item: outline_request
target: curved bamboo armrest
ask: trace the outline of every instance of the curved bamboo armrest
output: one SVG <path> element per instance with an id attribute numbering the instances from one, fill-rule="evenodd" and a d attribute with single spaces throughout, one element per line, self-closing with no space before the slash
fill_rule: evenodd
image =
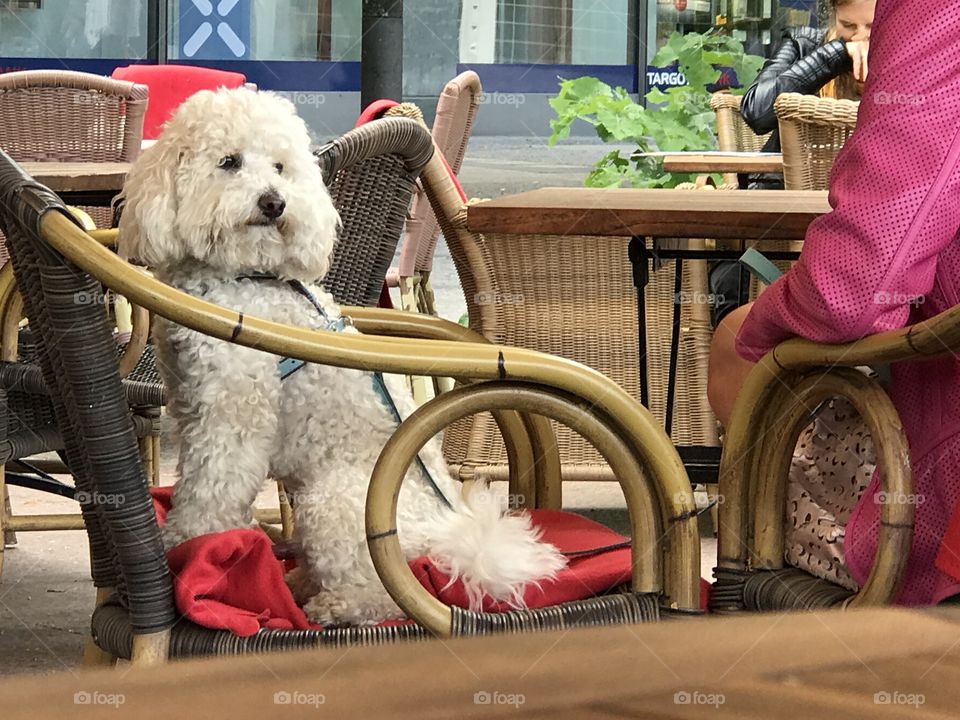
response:
<path id="1" fill-rule="evenodd" d="M 560 477 L 561 464 L 556 436 L 550 423 L 542 416 L 496 410 L 493 414 L 504 440 L 508 455 L 510 494 L 518 499 L 518 504 L 558 510 L 563 506 L 560 487 L 550 479 Z M 355 327 L 363 334 L 490 344 L 484 336 L 462 325 L 437 317 L 418 313 L 367 307 L 342 307 L 343 314 L 350 317 Z"/>
<path id="2" fill-rule="evenodd" d="M 762 359 L 750 374 L 737 400 L 726 438 L 720 473 L 721 492 L 726 501 L 722 508 L 719 566 L 740 572 L 754 563 L 771 568 L 782 562 L 783 538 L 782 513 L 786 477 L 797 436 L 819 402 L 833 396 L 848 397 L 868 426 L 878 451 L 884 495 L 888 498 L 910 497 L 913 486 L 908 444 L 895 408 L 880 384 L 849 368 L 939 356 L 960 349 L 960 306 L 956 306 L 922 322 L 842 344 L 825 344 L 797 338 L 782 342 Z M 851 604 L 880 604 L 892 601 L 901 582 L 912 539 L 913 505 L 905 502 L 882 503 L 880 537 L 872 574 Z"/>
<path id="3" fill-rule="evenodd" d="M 523 381 L 563 391 L 608 419 L 643 467 L 645 477 L 654 489 L 665 530 L 666 562 L 669 568 L 665 588 L 669 601 L 686 610 L 699 608 L 699 539 L 695 504 L 689 481 L 675 447 L 652 415 L 612 380 L 578 363 L 525 349 L 486 344 L 369 336 L 303 329 L 247 316 L 191 296 L 137 271 L 85 233 L 59 212 L 46 212 L 40 222 L 41 235 L 56 250 L 99 281 L 142 307 L 171 321 L 217 338 L 279 355 L 299 358 L 305 361 L 371 371 L 484 380 Z"/>
<path id="4" fill-rule="evenodd" d="M 879 358 L 861 347 L 847 357 L 836 347 L 790 340 L 768 354 L 753 368 L 738 396 L 725 439 L 720 471 L 720 492 L 725 501 L 720 508 L 718 568 L 739 574 L 755 569 L 777 569 L 784 566 L 784 512 L 788 474 L 797 438 L 821 402 L 837 396 L 849 399 L 867 425 L 877 450 L 883 493 L 879 539 L 873 567 L 867 582 L 849 602 L 853 605 L 881 605 L 893 602 L 901 584 L 912 541 L 914 505 L 897 499 L 911 496 L 913 486 L 908 443 L 892 401 L 878 382 L 849 367 L 826 367 L 818 361 L 828 357 L 840 360 L 836 365 L 855 366 L 863 364 L 864 357 Z M 858 342 L 883 350 L 878 357 L 888 358 L 904 341 L 891 332 L 878 340 L 868 339 Z M 784 350 L 790 359 L 784 363 L 778 355 Z"/>
<path id="5" fill-rule="evenodd" d="M 387 590 L 405 613 L 439 637 L 456 635 L 455 611 L 426 591 L 407 564 L 397 533 L 397 502 L 405 476 L 420 449 L 440 430 L 459 419 L 481 411 L 519 410 L 549 417 L 574 429 L 590 441 L 614 470 L 624 492 L 631 521 L 632 551 L 631 589 L 636 593 L 662 596 L 665 584 L 661 564 L 660 541 L 663 526 L 649 484 L 644 482 L 638 458 L 615 430 L 615 421 L 603 413 L 594 412 L 568 393 L 535 384 L 498 381 L 491 381 L 457 388 L 428 401 L 405 420 L 383 448 L 372 475 L 366 503 L 366 521 L 367 541 L 375 567 Z M 678 603 L 679 609 L 696 610 Z"/>
<path id="6" fill-rule="evenodd" d="M 960 349 L 960 306 L 955 306 L 927 320 L 895 330 L 879 333 L 848 343 L 833 345 L 818 343 L 799 338 L 790 339 L 778 345 L 772 352 L 774 362 L 782 368 L 797 370 L 821 366 L 833 366 L 852 367 L 922 358 L 931 358 Z"/>
<path id="7" fill-rule="evenodd" d="M 18 359 L 20 322 L 23 318 L 23 299 L 16 287 L 13 264 L 9 262 L 0 267 L 0 361 L 14 362 Z M 150 326 L 150 319 L 148 311 L 138 305 L 132 305 L 132 330 L 130 338 L 118 363 L 118 371 L 121 378 L 127 377 L 138 364 L 148 342 Z M 86 230 L 93 239 L 107 247 L 115 247 L 119 231 L 115 229 Z"/>

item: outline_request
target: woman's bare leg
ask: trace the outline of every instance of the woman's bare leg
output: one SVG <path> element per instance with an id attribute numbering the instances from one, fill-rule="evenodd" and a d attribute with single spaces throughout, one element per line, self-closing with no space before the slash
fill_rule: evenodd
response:
<path id="1" fill-rule="evenodd" d="M 736 398 L 748 374 L 755 364 L 743 359 L 736 353 L 735 340 L 738 332 L 752 305 L 748 304 L 734 310 L 724 317 L 716 329 L 711 343 L 708 374 L 708 400 L 716 416 L 724 426 L 728 425 Z"/>

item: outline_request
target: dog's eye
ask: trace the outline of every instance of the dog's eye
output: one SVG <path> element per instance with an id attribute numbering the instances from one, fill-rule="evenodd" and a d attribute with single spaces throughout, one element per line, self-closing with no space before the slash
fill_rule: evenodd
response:
<path id="1" fill-rule="evenodd" d="M 242 165 L 242 156 L 234 154 L 226 156 L 220 159 L 217 166 L 218 168 L 229 171 L 241 169 Z"/>
<path id="2" fill-rule="evenodd" d="M 284 165 L 281 163 L 276 163 L 274 167 L 277 170 L 278 174 L 282 174 L 284 169 Z"/>

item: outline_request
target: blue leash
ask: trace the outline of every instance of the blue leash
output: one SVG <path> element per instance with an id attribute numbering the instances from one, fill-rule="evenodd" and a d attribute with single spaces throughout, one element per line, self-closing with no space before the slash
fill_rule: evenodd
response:
<path id="1" fill-rule="evenodd" d="M 300 280 L 287 280 L 286 282 L 291 288 L 310 302 L 324 322 L 324 331 L 341 332 L 351 324 L 347 318 L 341 317 L 332 321 L 312 292 Z M 390 412 L 398 426 L 402 423 L 403 419 L 395 402 L 387 388 L 382 373 L 376 372 L 372 374 L 373 388 L 381 401 Z M 278 373 L 282 382 L 304 367 L 308 362 L 297 358 L 285 357 L 278 362 Z M 448 508 L 452 508 L 452 504 L 441 490 L 418 453 L 416 457 L 417 465 L 437 495 Z M 237 279 L 266 280 L 280 280 L 276 275 L 258 272 L 237 276 Z"/>

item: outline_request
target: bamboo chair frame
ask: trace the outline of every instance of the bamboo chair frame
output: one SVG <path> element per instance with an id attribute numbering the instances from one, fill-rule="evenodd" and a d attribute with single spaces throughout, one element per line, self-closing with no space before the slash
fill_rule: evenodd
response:
<path id="1" fill-rule="evenodd" d="M 434 254 L 440 233 L 440 225 L 421 186 L 415 196 L 405 228 L 398 265 L 387 272 L 387 285 L 398 289 L 401 309 L 436 316 L 435 298 L 430 278 Z M 446 160 L 453 175 L 459 174 L 482 97 L 482 87 L 479 76 L 472 70 L 460 74 L 444 86 L 437 104 L 432 135 L 436 152 L 440 152 Z M 402 103 L 386 111 L 385 116 L 409 117 L 426 126 L 422 110 L 413 103 Z M 414 397 L 419 404 L 430 396 L 425 378 L 411 378 Z M 449 389 L 449 382 L 445 379 L 433 379 L 433 394 Z"/>
<path id="2" fill-rule="evenodd" d="M 626 251 L 627 240 L 523 235 L 490 238 L 470 232 L 466 222 L 466 207 L 443 164 L 429 163 L 419 177 L 440 224 L 455 263 L 467 304 L 469 327 L 493 343 L 516 345 L 570 358 L 608 374 L 635 399 L 639 397 L 637 334 L 636 296 Z M 480 476 L 488 480 L 506 480 L 507 465 L 494 426 L 486 416 L 479 415 L 454 424 L 444 436 L 444 454 L 455 475 L 466 481 Z M 706 445 L 716 441 L 716 422 L 705 400 L 706 366 L 695 374 L 705 392 L 695 393 L 693 382 L 677 395 L 673 439 Z M 556 427 L 563 457 L 562 474 L 563 480 L 612 481 L 616 479 L 599 453 L 569 428 Z M 614 309 L 592 288 L 566 283 L 561 298 L 551 283 L 543 282 L 528 290 L 526 283 L 546 272 L 542 260 L 558 275 L 556 258 L 560 252 L 571 252 L 576 258 L 563 261 L 562 268 L 603 267 L 598 280 L 619 304 Z M 705 358 L 710 336 L 708 312 L 698 321 L 697 310 L 706 311 L 706 306 L 683 305 L 682 326 L 689 329 L 681 336 L 682 368 Z M 651 327 L 670 327 L 675 294 L 673 273 L 665 271 L 652 274 L 648 291 L 648 322 Z M 665 376 L 669 366 L 666 359 L 670 336 L 651 331 L 648 335 L 650 354 L 657 360 L 657 343 L 661 344 L 660 362 L 649 366 L 653 415 L 661 417 L 664 411 L 667 382 L 658 383 L 655 378 Z M 558 319 L 552 323 L 544 322 L 543 308 L 568 307 L 591 319 L 590 337 L 581 326 L 571 330 Z M 562 483 L 553 482 L 535 501 L 538 508 L 562 507 Z M 484 296 L 510 295 L 520 286 L 526 301 L 516 307 L 497 302 L 482 302 Z M 589 342 L 602 323 L 611 337 L 625 345 L 622 354 L 602 342 Z M 703 288 L 694 286 L 696 272 L 684 273 L 684 291 L 701 295 Z M 591 302 L 590 309 L 585 311 L 580 303 Z M 553 295 L 541 297 L 540 288 Z M 594 313 L 604 314 L 602 322 Z"/>
<path id="3" fill-rule="evenodd" d="M 415 198 L 405 232 L 399 267 L 392 269 L 388 279 L 392 286 L 401 287 L 402 309 L 436 315 L 433 293 L 430 284 L 433 256 L 440 232 L 440 227 L 426 196 L 421 191 Z M 454 175 L 459 173 L 482 97 L 482 87 L 479 76 L 474 71 L 465 71 L 445 85 L 438 101 L 432 134 L 436 147 L 444 156 Z M 423 123 L 423 113 L 413 104 L 403 103 L 395 108 L 388 110 L 386 114 L 413 117 Z"/>
<path id="4" fill-rule="evenodd" d="M 720 510 L 721 523 L 716 578 L 710 607 L 719 613 L 752 609 L 810 608 L 837 605 L 853 607 L 889 604 L 897 597 L 912 542 L 913 506 L 907 503 L 886 503 L 882 506 L 880 533 L 875 562 L 867 583 L 855 594 L 784 565 L 784 503 L 788 469 L 798 435 L 820 402 L 839 395 L 851 401 L 867 424 L 878 450 L 883 491 L 893 498 L 912 493 L 912 476 L 908 445 L 895 408 L 878 382 L 851 368 L 867 365 L 933 357 L 960 348 L 960 308 L 953 308 L 921 323 L 842 345 L 823 345 L 800 339 L 787 340 L 767 355 L 751 372 L 737 400 L 725 443 L 720 482 L 725 501 Z M 778 585 L 776 601 L 768 590 Z"/>
<path id="5" fill-rule="evenodd" d="M 836 157 L 843 145 L 855 129 L 860 102 L 792 93 L 784 93 L 776 99 L 774 106 L 778 118 L 783 159 L 785 190 L 815 190 L 828 188 L 832 168 Z"/>
<path id="6" fill-rule="evenodd" d="M 370 542 L 385 583 L 406 613 L 420 623 L 420 629 L 399 630 L 401 637 L 420 637 L 424 631 L 446 636 L 612 621 L 637 621 L 656 616 L 657 603 L 684 612 L 699 612 L 699 542 L 692 494 L 684 469 L 670 441 L 645 409 L 607 378 L 573 362 L 522 349 L 460 341 L 400 338 L 405 334 L 472 338 L 467 330 L 436 318 L 358 309 L 359 324 L 381 329 L 383 337 L 312 331 L 261 320 L 186 295 L 133 268 L 66 218 L 52 193 L 28 181 L 27 190 L 15 196 L 37 198 L 20 210 L 15 248 L 41 253 L 46 262 L 69 263 L 88 274 L 86 280 L 65 265 L 70 283 L 102 283 L 152 313 L 217 338 L 280 355 L 344 367 L 406 374 L 421 373 L 427 364 L 430 375 L 457 377 L 480 385 L 464 385 L 455 395 L 439 397 L 407 421 L 378 464 L 379 480 L 368 507 L 368 527 L 390 524 L 395 511 L 389 493 L 395 448 L 411 448 L 443 413 L 471 412 L 476 408 L 561 417 L 580 424 L 618 466 L 631 507 L 631 519 L 643 534 L 634 542 L 634 593 L 537 611 L 506 613 L 495 621 L 481 614 L 450 611 L 449 617 L 419 595 L 409 593 L 409 570 L 390 564 L 391 543 L 374 536 Z M 175 618 L 170 604 L 140 607 L 132 594 L 134 624 L 121 628 L 124 611 L 111 597 L 111 587 L 100 583 L 99 606 L 93 617 L 97 643 L 89 647 L 89 661 L 109 663 L 119 653 L 140 664 L 162 662 L 171 653 L 242 651 L 333 643 L 378 642 L 397 636 L 362 628 L 347 632 L 260 633 L 251 640 L 200 629 L 178 628 L 179 636 L 171 635 Z M 136 553 L 162 552 L 155 522 L 139 526 Z M 517 435 L 538 451 L 552 442 L 531 424 Z M 109 522 L 113 513 L 132 512 L 132 507 L 96 506 L 97 516 Z M 32 293 L 27 309 L 46 317 L 42 299 Z M 433 158 L 426 169 L 445 173 L 440 158 Z M 37 214 L 36 231 L 29 231 L 30 211 Z M 542 459 L 531 452 L 525 462 L 538 464 Z"/>

